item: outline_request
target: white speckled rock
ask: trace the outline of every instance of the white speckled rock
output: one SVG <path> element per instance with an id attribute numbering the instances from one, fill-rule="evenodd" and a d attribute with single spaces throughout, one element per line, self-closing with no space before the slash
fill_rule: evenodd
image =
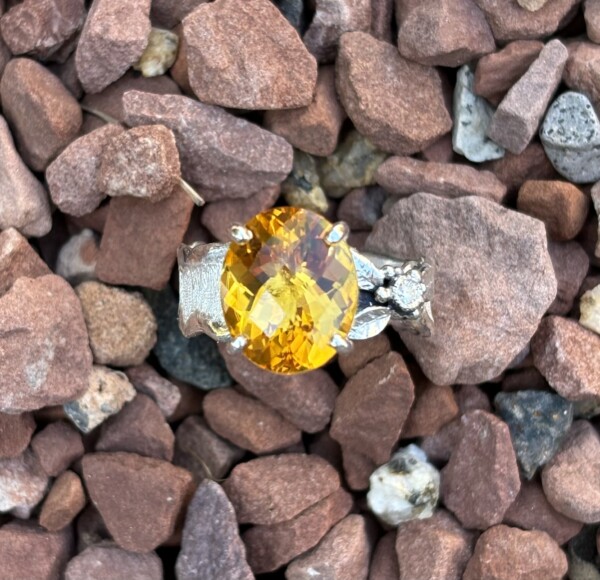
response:
<path id="1" fill-rule="evenodd" d="M 540 131 L 540 137 L 546 154 L 557 171 L 569 180 L 575 183 L 587 183 L 596 181 L 600 179 L 600 122 L 589 99 L 583 94 L 570 91 L 561 95 L 553 102 L 548 111 Z"/>
<path id="2" fill-rule="evenodd" d="M 453 110 L 454 118 L 452 141 L 454 151 L 477 163 L 502 158 L 505 153 L 504 149 L 487 137 L 486 133 L 494 111 L 491 105 L 483 98 L 473 93 L 474 74 L 468 65 L 465 65 L 458 70 L 454 94 Z"/>
<path id="3" fill-rule="evenodd" d="M 600 284 L 592 289 L 584 293 L 580 302 L 580 311 L 581 313 L 579 321 L 581 325 L 598 334 L 600 334 Z"/>
<path id="4" fill-rule="evenodd" d="M 424 519 L 432 516 L 438 501 L 439 495 L 440 475 L 437 469 L 428 462 L 425 453 L 418 447 L 412 444 L 397 452 L 388 463 L 375 470 L 370 478 L 370 489 L 367 495 L 368 504 L 373 513 L 381 520 L 390 526 L 398 526 L 400 523 L 416 519 Z"/>

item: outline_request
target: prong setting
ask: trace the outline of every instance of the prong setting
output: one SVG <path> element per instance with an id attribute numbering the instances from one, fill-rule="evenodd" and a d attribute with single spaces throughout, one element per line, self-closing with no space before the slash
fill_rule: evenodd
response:
<path id="1" fill-rule="evenodd" d="M 253 234 L 251 230 L 244 226 L 240 224 L 235 224 L 231 226 L 230 234 L 232 241 L 236 243 L 241 244 L 248 242 L 253 239 Z"/>
<path id="2" fill-rule="evenodd" d="M 350 231 L 349 227 L 347 223 L 342 221 L 339 221 L 332 225 L 325 237 L 325 242 L 329 245 L 333 245 L 341 242 L 347 239 Z"/>
<path id="3" fill-rule="evenodd" d="M 226 349 L 227 353 L 232 355 L 236 354 L 241 353 L 247 344 L 249 340 L 244 336 L 238 336 L 233 339 L 227 344 Z"/>
<path id="4" fill-rule="evenodd" d="M 353 347 L 353 343 L 349 340 L 341 335 L 337 333 L 331 338 L 330 345 L 339 353 L 346 353 L 351 351 Z"/>

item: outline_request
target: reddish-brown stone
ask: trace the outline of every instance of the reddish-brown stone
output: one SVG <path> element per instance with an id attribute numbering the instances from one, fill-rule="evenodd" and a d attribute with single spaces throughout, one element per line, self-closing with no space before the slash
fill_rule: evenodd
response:
<path id="1" fill-rule="evenodd" d="M 176 385 L 167 379 L 163 377 L 149 364 L 143 363 L 144 364 L 132 367 L 125 370 L 127 376 L 138 392 L 142 393 L 152 398 L 156 403 L 165 417 L 169 418 L 173 415 L 181 401 L 182 395 L 180 391 Z"/>
<path id="2" fill-rule="evenodd" d="M 86 502 L 85 493 L 80 479 L 73 471 L 65 471 L 53 484 L 48 495 L 45 500 L 40 513 L 39 520 L 41 526 L 52 532 L 60 531 L 70 524 L 83 508 Z"/>
<path id="3" fill-rule="evenodd" d="M 398 559 L 395 548 L 396 532 L 389 532 L 378 541 L 375 548 L 371 562 L 368 580 L 399 580 L 400 574 Z"/>
<path id="4" fill-rule="evenodd" d="M 592 0 L 585 0 L 584 5 L 584 15 L 586 24 L 587 34 L 588 36 L 593 42 L 600 43 L 600 5 Z"/>
<path id="5" fill-rule="evenodd" d="M 76 461 L 82 457 L 84 453 L 84 446 L 80 433 L 68 424 L 62 421 L 57 422 L 51 423 L 35 435 L 32 441 L 31 446 L 45 472 L 50 476 L 55 477 L 59 475 Z"/>
<path id="6" fill-rule="evenodd" d="M 10 414 L 0 413 L 0 459 L 11 458 L 18 456 L 26 449 L 36 428 L 36 424 L 32 414 L 28 413 L 14 414 Z"/>
<path id="7" fill-rule="evenodd" d="M 364 340 L 356 341 L 352 350 L 350 353 L 341 353 L 338 357 L 338 362 L 342 371 L 347 378 L 351 377 L 373 360 L 387 354 L 391 349 L 390 340 L 384 332 L 371 338 Z"/>
<path id="8" fill-rule="evenodd" d="M 564 243 L 549 243 L 548 248 L 553 264 L 558 286 L 557 297 L 547 312 L 551 314 L 565 315 L 570 312 L 578 295 L 579 291 L 588 272 L 590 261 L 585 251 L 578 242 L 573 241 Z"/>
<path id="9" fill-rule="evenodd" d="M 459 409 L 455 399 L 453 389 L 448 386 L 441 386 L 430 384 L 425 389 L 418 393 L 416 399 L 405 424 L 402 431 L 402 438 L 422 437 L 435 434 L 441 428 L 455 418 L 459 413 Z"/>
<path id="10" fill-rule="evenodd" d="M 369 478 L 378 465 L 373 459 L 366 455 L 354 451 L 354 450 L 342 447 L 342 459 L 345 481 L 350 489 L 356 491 L 362 491 L 368 489 L 369 485 Z"/>

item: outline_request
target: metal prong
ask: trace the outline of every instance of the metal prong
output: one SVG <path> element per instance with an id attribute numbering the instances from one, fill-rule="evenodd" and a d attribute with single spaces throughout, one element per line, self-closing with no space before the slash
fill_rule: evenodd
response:
<path id="1" fill-rule="evenodd" d="M 338 353 L 343 353 L 350 352 L 353 347 L 353 343 L 339 334 L 334 334 L 329 344 L 334 348 L 335 348 Z"/>
<path id="2" fill-rule="evenodd" d="M 348 224 L 342 221 L 334 223 L 327 233 L 325 237 L 325 242 L 329 245 L 338 243 L 344 240 L 348 237 L 350 230 Z"/>
<path id="3" fill-rule="evenodd" d="M 376 301 L 380 303 L 387 303 L 390 299 L 392 295 L 391 289 L 386 287 L 380 287 L 376 289 L 374 296 Z"/>
<path id="4" fill-rule="evenodd" d="M 226 349 L 227 353 L 232 355 L 237 354 L 243 351 L 248 342 L 247 338 L 241 335 L 240 335 L 227 344 Z"/>
<path id="5" fill-rule="evenodd" d="M 205 205 L 205 201 L 191 185 L 181 177 L 179 179 L 179 185 L 187 195 L 191 198 L 195 205 L 200 206 Z"/>
<path id="6" fill-rule="evenodd" d="M 238 224 L 231 225 L 230 234 L 231 238 L 235 243 L 241 244 L 249 241 L 253 239 L 253 234 L 251 230 L 242 225 Z"/>

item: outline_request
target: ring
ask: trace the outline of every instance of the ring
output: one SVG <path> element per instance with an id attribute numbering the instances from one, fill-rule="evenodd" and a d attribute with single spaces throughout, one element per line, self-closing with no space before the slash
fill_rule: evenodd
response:
<path id="1" fill-rule="evenodd" d="M 276 207 L 256 215 L 245 225 L 232 225 L 230 233 L 231 243 L 198 243 L 180 246 L 178 252 L 180 298 L 179 323 L 182 333 L 187 337 L 206 334 L 219 342 L 226 342 L 229 354 L 241 353 L 258 366 L 278 374 L 293 374 L 316 369 L 327 363 L 339 352 L 349 352 L 354 341 L 367 339 L 380 333 L 390 322 L 397 330 L 429 335 L 432 329 L 433 268 L 423 259 L 399 260 L 373 254 L 361 253 L 347 243 L 349 228 L 345 222 L 332 223 L 317 213 L 299 207 Z"/>

